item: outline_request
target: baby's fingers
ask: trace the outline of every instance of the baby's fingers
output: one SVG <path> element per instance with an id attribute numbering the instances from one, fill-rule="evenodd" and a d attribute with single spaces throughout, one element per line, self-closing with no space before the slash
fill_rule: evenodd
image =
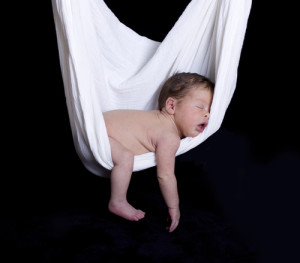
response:
<path id="1" fill-rule="evenodd" d="M 169 208 L 169 215 L 167 219 L 168 223 L 169 222 L 171 221 L 170 225 L 166 228 L 170 231 L 168 232 L 173 232 L 177 227 L 179 223 L 180 216 L 180 212 L 178 208 Z"/>
<path id="2" fill-rule="evenodd" d="M 173 232 L 177 227 L 179 222 L 176 220 L 172 220 L 170 227 L 168 228 L 169 232 Z"/>

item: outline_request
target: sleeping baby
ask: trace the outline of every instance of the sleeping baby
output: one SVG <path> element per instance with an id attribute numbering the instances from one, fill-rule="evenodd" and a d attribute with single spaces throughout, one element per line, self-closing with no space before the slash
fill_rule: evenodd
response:
<path id="1" fill-rule="evenodd" d="M 162 87 L 159 98 L 159 110 L 144 111 L 140 110 L 116 110 L 108 111 L 103 113 L 111 148 L 112 159 L 114 166 L 111 172 L 111 194 L 108 206 L 109 211 L 123 218 L 133 221 L 137 221 L 145 217 L 145 212 L 130 205 L 127 200 L 127 192 L 133 169 L 134 156 L 149 152 L 154 152 L 156 157 L 157 171 L 157 176 L 161 192 L 167 206 L 170 221 L 169 232 L 174 231 L 178 225 L 180 218 L 179 199 L 177 187 L 177 181 L 174 173 L 175 163 L 175 156 L 180 144 L 181 139 L 187 137 L 194 137 L 203 132 L 208 123 L 210 114 L 210 108 L 212 101 L 214 89 L 214 84 L 207 78 L 196 73 L 176 73 L 167 80 Z"/>

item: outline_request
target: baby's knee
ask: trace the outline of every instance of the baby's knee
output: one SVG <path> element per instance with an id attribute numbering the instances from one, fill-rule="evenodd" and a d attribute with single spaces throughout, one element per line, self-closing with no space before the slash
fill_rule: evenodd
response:
<path id="1" fill-rule="evenodd" d="M 133 168 L 134 156 L 132 152 L 125 148 L 121 147 L 122 148 L 117 149 L 117 153 L 113 152 L 113 160 L 114 166 L 118 166 L 125 170 L 129 169 L 129 170 Z"/>
<path id="2" fill-rule="evenodd" d="M 108 138 L 110 139 L 112 158 L 114 163 L 114 165 L 122 163 L 133 163 L 134 156 L 132 152 L 126 148 L 120 143 L 116 140 L 112 138 Z"/>

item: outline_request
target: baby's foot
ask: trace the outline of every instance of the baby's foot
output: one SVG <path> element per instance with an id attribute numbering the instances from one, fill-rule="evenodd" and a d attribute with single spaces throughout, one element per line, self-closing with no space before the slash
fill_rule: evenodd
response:
<path id="1" fill-rule="evenodd" d="M 125 201 L 120 202 L 116 202 L 110 201 L 108 207 L 110 212 L 111 212 L 119 216 L 131 221 L 138 221 L 143 218 L 144 218 L 145 214 L 146 213 L 141 210 L 136 209 L 132 206 L 125 200 Z"/>

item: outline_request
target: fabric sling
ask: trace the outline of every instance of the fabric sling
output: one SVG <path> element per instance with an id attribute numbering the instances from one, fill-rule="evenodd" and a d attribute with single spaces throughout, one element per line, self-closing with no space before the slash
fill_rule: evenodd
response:
<path id="1" fill-rule="evenodd" d="M 236 87 L 238 67 L 252 1 L 248 0 L 192 0 L 161 43 L 140 35 L 122 23 L 107 6 L 103 0 L 52 0 L 53 13 L 56 31 L 59 57 L 68 112 L 75 149 L 85 167 L 91 172 L 99 176 L 108 177 L 113 166 L 109 141 L 102 113 L 109 110 L 118 109 L 127 109 L 150 110 L 158 108 L 158 97 L 160 89 L 165 80 L 177 72 L 195 72 L 206 76 L 215 82 L 215 91 L 208 125 L 204 132 L 193 138 L 186 138 L 182 139 L 176 155 L 182 154 L 197 146 L 219 129 Z M 134 171 L 142 170 L 156 165 L 154 152 L 150 152 L 134 157 Z"/>

